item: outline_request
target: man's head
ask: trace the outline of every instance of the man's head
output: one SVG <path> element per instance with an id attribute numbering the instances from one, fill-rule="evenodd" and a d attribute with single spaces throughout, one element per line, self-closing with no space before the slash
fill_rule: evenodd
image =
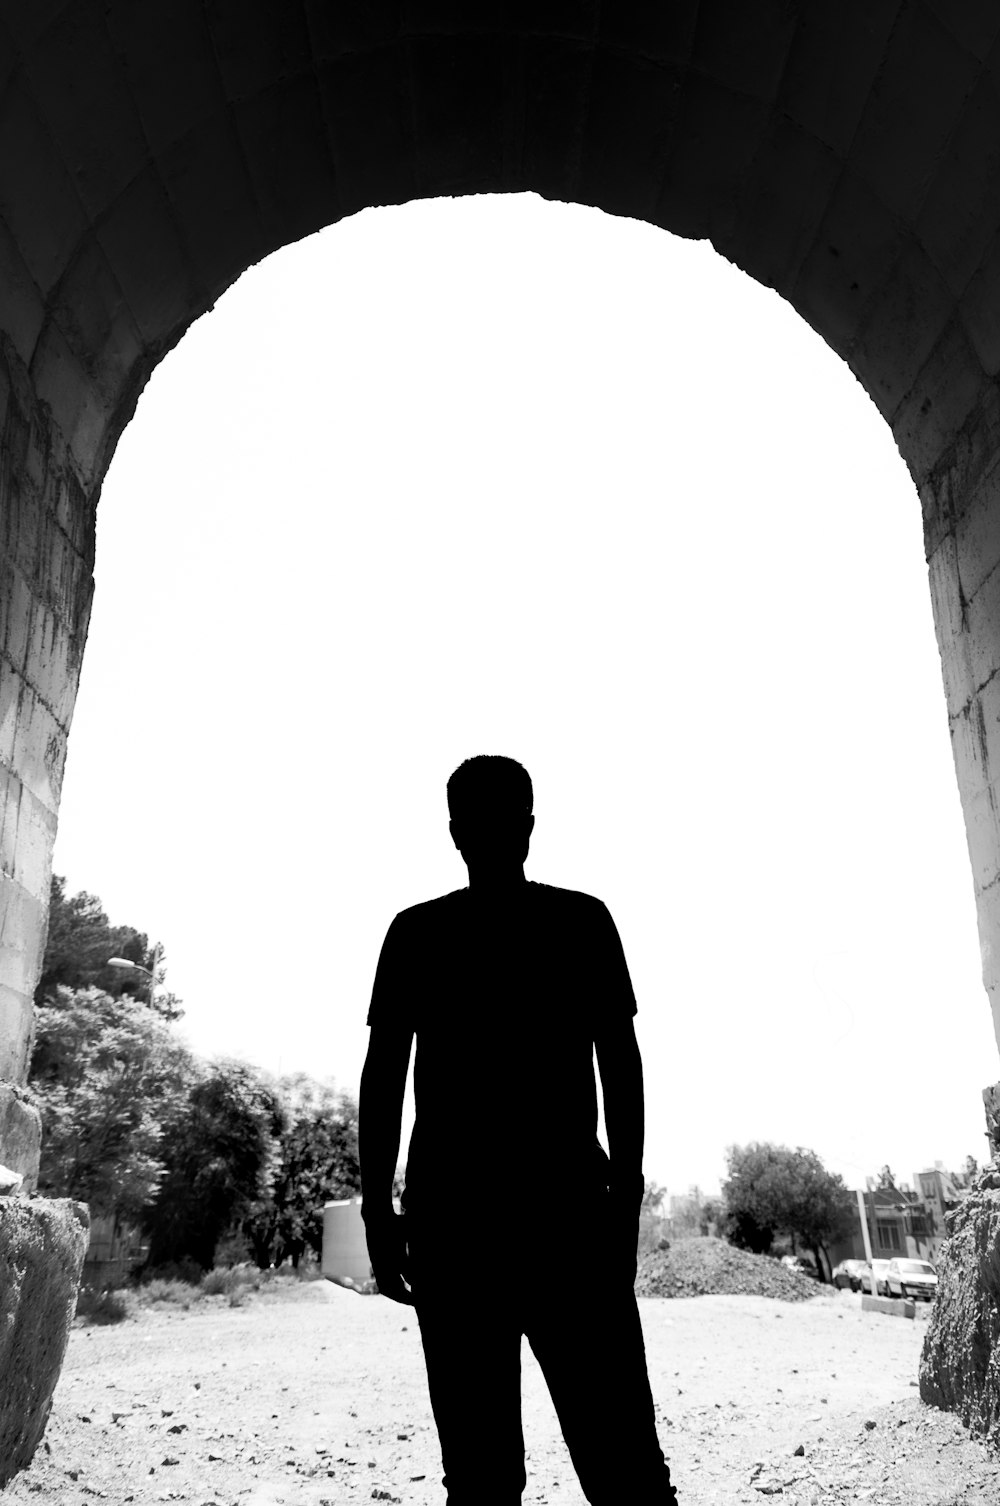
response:
<path id="1" fill-rule="evenodd" d="M 447 787 L 451 834 L 466 863 L 481 870 L 509 870 L 524 864 L 534 823 L 532 783 L 527 772 L 516 760 L 501 756 L 481 755 L 465 761 L 450 777 Z"/>

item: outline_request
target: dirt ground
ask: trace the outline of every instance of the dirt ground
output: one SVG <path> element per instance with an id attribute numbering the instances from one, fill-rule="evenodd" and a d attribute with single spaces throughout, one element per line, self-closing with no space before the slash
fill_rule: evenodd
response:
<path id="1" fill-rule="evenodd" d="M 10 1502 L 111 1503 L 189 1502 L 194 1506 L 321 1506 L 373 1500 L 424 1506 L 443 1502 L 436 1437 L 425 1393 L 418 1329 L 411 1310 L 316 1281 L 230 1307 L 223 1297 L 206 1299 L 189 1310 L 151 1309 L 116 1327 L 75 1327 L 44 1443 L 33 1465 L 5 1491 Z M 802 1304 L 739 1295 L 640 1301 L 660 1435 L 683 1506 L 760 1502 L 772 1496 L 804 1506 L 873 1502 L 877 1506 L 946 1506 L 1000 1502 L 1000 1464 L 950 1416 L 923 1407 L 915 1387 L 926 1309 L 914 1320 L 862 1312 L 860 1295 L 830 1292 Z M 523 1389 L 529 1480 L 524 1502 L 584 1506 L 541 1376 L 525 1345 Z"/>

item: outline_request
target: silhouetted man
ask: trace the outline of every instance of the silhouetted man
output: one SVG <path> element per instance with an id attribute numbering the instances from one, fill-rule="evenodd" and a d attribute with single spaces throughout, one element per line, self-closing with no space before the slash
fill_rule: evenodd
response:
<path id="1" fill-rule="evenodd" d="M 449 1506 L 517 1506 L 526 1482 L 520 1399 L 520 1341 L 526 1335 L 547 1382 L 584 1494 L 594 1506 L 677 1502 L 657 1437 L 634 1290 L 644 1126 L 642 1071 L 632 1020 L 636 1006 L 620 940 L 608 909 L 594 897 L 525 880 L 523 868 L 534 823 L 531 778 L 513 759 L 479 756 L 460 765 L 447 784 L 451 834 L 469 870 L 469 887 L 404 911 L 394 918 L 382 947 L 369 1014 L 370 1044 L 361 1082 L 360 1121 L 363 1210 L 372 1267 L 380 1293 L 417 1309 Z M 402 1216 L 392 1210 L 392 1183 L 399 1150 L 402 1101 L 413 1039 L 416 1115 L 408 1154 Z M 610 1160 L 598 1141 L 594 1050 L 602 1081 Z"/>

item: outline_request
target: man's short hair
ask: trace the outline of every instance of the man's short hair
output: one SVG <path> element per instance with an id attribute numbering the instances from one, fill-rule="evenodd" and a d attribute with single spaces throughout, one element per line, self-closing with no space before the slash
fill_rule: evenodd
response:
<path id="1" fill-rule="evenodd" d="M 504 806 L 531 814 L 533 806 L 533 791 L 530 776 L 521 764 L 508 757 L 496 755 L 479 755 L 464 761 L 453 773 L 447 782 L 447 796 L 450 816 L 454 818 L 488 807 Z"/>

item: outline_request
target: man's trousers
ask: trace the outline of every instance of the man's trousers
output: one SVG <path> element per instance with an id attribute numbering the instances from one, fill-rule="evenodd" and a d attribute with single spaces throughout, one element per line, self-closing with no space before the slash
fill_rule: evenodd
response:
<path id="1" fill-rule="evenodd" d="M 520 1345 L 524 1334 L 542 1370 L 583 1492 L 592 1506 L 618 1506 L 635 1501 L 647 1506 L 674 1506 L 676 1498 L 657 1436 L 643 1340 L 635 1296 L 626 1281 L 603 1284 L 599 1267 L 587 1277 L 558 1270 L 574 1259 L 573 1251 L 562 1250 L 550 1280 L 531 1283 L 502 1269 L 484 1279 L 473 1299 L 456 1282 L 449 1291 L 441 1279 L 420 1280 L 420 1261 L 414 1262 L 413 1283 L 434 1416 L 440 1439 L 448 1506 L 518 1506 L 526 1481 L 520 1395 Z"/>

